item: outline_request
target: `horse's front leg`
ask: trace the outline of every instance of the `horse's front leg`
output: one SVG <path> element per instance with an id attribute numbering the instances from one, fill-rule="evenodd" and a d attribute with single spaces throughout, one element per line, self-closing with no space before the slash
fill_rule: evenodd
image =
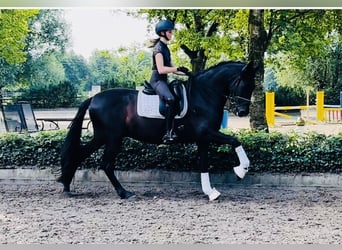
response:
<path id="1" fill-rule="evenodd" d="M 209 148 L 209 144 L 207 143 L 197 143 L 198 147 L 199 157 L 199 164 L 201 172 L 201 181 L 202 191 L 207 195 L 208 195 L 210 201 L 216 200 L 220 195 L 220 192 L 216 190 L 217 189 L 211 187 L 210 179 L 208 170 L 209 166 L 208 153 Z"/>
<path id="2" fill-rule="evenodd" d="M 220 144 L 228 144 L 232 146 L 237 154 L 240 163 L 239 166 L 234 167 L 234 171 L 237 176 L 242 179 L 243 179 L 248 171 L 250 164 L 250 162 L 244 149 L 241 144 L 236 137 L 228 135 L 226 135 L 220 132 L 216 131 L 208 131 L 207 135 L 210 141 Z"/>

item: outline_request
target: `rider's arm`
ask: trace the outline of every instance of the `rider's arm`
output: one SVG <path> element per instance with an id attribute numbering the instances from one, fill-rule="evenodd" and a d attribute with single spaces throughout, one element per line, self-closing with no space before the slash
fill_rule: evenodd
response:
<path id="1" fill-rule="evenodd" d="M 181 75 L 185 75 L 183 74 L 185 73 L 177 71 L 177 67 L 169 67 L 164 65 L 164 61 L 163 57 L 161 53 L 157 53 L 155 56 L 156 63 L 157 69 L 159 74 L 163 74 L 174 73 Z"/>

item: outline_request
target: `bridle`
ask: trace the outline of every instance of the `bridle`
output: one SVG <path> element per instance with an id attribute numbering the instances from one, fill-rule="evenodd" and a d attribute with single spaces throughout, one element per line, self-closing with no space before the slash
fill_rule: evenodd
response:
<path id="1" fill-rule="evenodd" d="M 230 92 L 230 95 L 225 97 L 228 98 L 229 102 L 229 109 L 233 110 L 236 109 L 237 105 L 237 102 L 240 101 L 240 105 L 244 104 L 248 105 L 246 104 L 250 105 L 251 101 L 251 99 L 248 99 L 246 98 L 235 94 L 236 91 Z M 233 82 L 232 86 L 235 86 L 236 89 L 238 87 L 242 80 L 240 76 Z"/>
<path id="2" fill-rule="evenodd" d="M 238 99 L 240 99 L 246 102 L 249 102 L 250 104 L 251 100 L 252 99 L 248 99 L 240 96 L 235 96 L 231 97 L 234 101 Z"/>

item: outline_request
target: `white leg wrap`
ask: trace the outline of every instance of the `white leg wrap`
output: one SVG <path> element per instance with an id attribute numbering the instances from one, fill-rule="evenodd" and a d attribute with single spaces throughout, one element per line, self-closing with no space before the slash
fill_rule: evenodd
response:
<path id="1" fill-rule="evenodd" d="M 209 173 L 201 173 L 201 180 L 202 190 L 205 194 L 209 196 L 209 200 L 211 201 L 216 199 L 220 196 L 220 192 L 219 192 L 214 188 L 212 188 L 210 182 Z"/>
<path id="2" fill-rule="evenodd" d="M 212 191 L 212 187 L 211 186 L 209 177 L 209 173 L 201 173 L 201 179 L 202 191 L 207 195 Z"/>
<path id="3" fill-rule="evenodd" d="M 235 150 L 238 156 L 240 163 L 240 165 L 236 167 L 234 167 L 234 171 L 237 176 L 242 179 L 244 178 L 246 173 L 248 172 L 248 168 L 250 164 L 250 162 L 242 146 L 238 146 L 240 147 L 235 148 Z"/>

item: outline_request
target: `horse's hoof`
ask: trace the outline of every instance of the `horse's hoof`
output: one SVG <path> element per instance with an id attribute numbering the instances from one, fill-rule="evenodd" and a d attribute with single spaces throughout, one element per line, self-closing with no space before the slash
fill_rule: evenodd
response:
<path id="1" fill-rule="evenodd" d="M 65 197 L 69 197 L 67 198 L 71 197 L 75 197 L 80 195 L 78 194 L 73 192 L 67 191 L 63 191 L 62 195 Z"/>
<path id="2" fill-rule="evenodd" d="M 246 168 L 240 165 L 241 166 L 234 167 L 233 169 L 236 175 L 237 176 L 241 179 L 243 179 L 248 171 L 248 168 Z"/>
<path id="3" fill-rule="evenodd" d="M 63 191 L 62 196 L 67 197 L 73 197 L 74 195 L 75 194 L 69 191 Z"/>
<path id="4" fill-rule="evenodd" d="M 222 194 L 214 188 L 213 188 L 211 192 L 208 196 L 209 196 L 209 201 L 213 201 L 217 199 L 218 199 L 218 197 Z"/>
<path id="5" fill-rule="evenodd" d="M 136 197 L 135 193 L 127 191 L 122 195 L 120 195 L 121 199 L 132 199 Z"/>
<path id="6" fill-rule="evenodd" d="M 137 199 L 137 195 L 133 193 L 126 199 L 132 201 L 136 201 Z"/>

